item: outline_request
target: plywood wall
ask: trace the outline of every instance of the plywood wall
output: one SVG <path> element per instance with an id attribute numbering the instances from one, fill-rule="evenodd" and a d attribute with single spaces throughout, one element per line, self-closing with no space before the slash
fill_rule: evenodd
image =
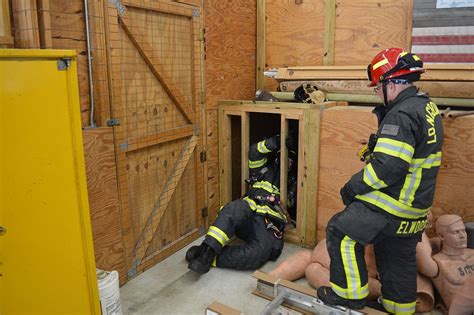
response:
<path id="1" fill-rule="evenodd" d="M 83 139 L 86 167 L 86 172 L 90 211 L 96 263 L 97 268 L 105 270 L 117 270 L 119 274 L 121 284 L 125 283 L 127 278 L 126 273 L 123 241 L 122 238 L 122 228 L 120 220 L 120 214 L 115 163 L 113 132 L 112 128 L 102 128 L 88 129 L 83 131 Z"/>
<path id="2" fill-rule="evenodd" d="M 353 65 L 368 64 L 375 54 L 384 48 L 397 46 L 406 49 L 411 47 L 412 0 L 404 1 L 378 0 L 362 0 L 356 1 L 336 0 L 334 39 L 334 65 Z M 275 68 L 287 66 L 322 66 L 325 50 L 324 44 L 325 28 L 325 7 L 327 0 L 304 0 L 298 5 L 296 1 L 278 0 L 266 0 L 266 68 Z M 266 80 L 267 89 L 275 89 L 276 85 L 270 80 Z"/>
<path id="3" fill-rule="evenodd" d="M 207 132 L 207 157 L 208 173 L 207 184 L 208 196 L 209 220 L 212 222 L 219 207 L 218 156 L 217 102 L 226 99 L 253 99 L 255 90 L 255 64 L 256 52 L 255 48 L 256 4 L 255 0 L 238 0 L 232 1 L 211 0 L 205 1 L 204 14 L 205 41 L 206 45 L 205 56 L 205 73 Z"/>
<path id="4" fill-rule="evenodd" d="M 330 217 L 344 208 L 339 193 L 341 188 L 355 172 L 359 171 L 364 165 L 356 155 L 363 142 L 367 140 L 368 135 L 376 131 L 377 127 L 375 116 L 371 113 L 372 107 L 359 107 L 350 106 L 333 108 L 323 111 L 320 148 L 320 167 L 318 193 L 318 207 L 317 236 L 319 240 L 325 237 L 325 229 Z M 435 218 L 447 213 L 460 215 L 466 221 L 474 221 L 474 200 L 468 196 L 474 196 L 474 169 L 471 167 L 474 163 L 474 115 L 455 118 L 444 118 L 443 122 L 445 134 L 442 164 L 438 178 L 434 202 L 432 210 Z"/>

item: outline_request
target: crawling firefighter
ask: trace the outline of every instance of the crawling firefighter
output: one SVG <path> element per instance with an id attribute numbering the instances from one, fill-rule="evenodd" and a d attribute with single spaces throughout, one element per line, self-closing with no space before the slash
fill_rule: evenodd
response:
<path id="1" fill-rule="evenodd" d="M 191 247 L 186 254 L 186 259 L 189 263 L 188 268 L 202 274 L 209 272 L 211 266 L 244 270 L 254 270 L 260 267 L 268 260 L 275 260 L 280 256 L 283 246 L 283 236 L 285 225 L 290 219 L 288 213 L 280 200 L 280 135 L 252 144 L 249 151 L 249 170 L 250 178 L 246 180 L 250 188 L 243 198 L 230 202 L 221 209 L 216 220 L 209 230 L 202 244 L 198 246 Z M 296 197 L 296 149 L 294 137 L 290 135 L 285 141 L 288 148 L 288 204 L 293 204 Z M 235 235 L 242 240 L 243 244 L 226 246 L 227 242 Z"/>
<path id="2" fill-rule="evenodd" d="M 368 68 L 369 86 L 374 87 L 375 92 L 385 103 L 373 109 L 378 119 L 378 132 L 371 136 L 367 147 L 358 154 L 367 164 L 347 182 L 340 192 L 345 209 L 332 217 L 327 226 L 327 245 L 331 260 L 330 267 L 330 287 L 318 287 L 318 297 L 327 304 L 347 306 L 356 309 L 363 308 L 369 292 L 367 270 L 364 259 L 364 247 L 368 244 L 374 244 L 376 262 L 382 285 L 382 295 L 380 299 L 386 311 L 396 314 L 410 314 L 415 312 L 417 283 L 416 282 L 416 247 L 421 238 L 426 222 L 426 216 L 433 202 L 436 179 L 441 163 L 441 151 L 443 140 L 443 129 L 440 115 L 436 106 L 426 94 L 421 94 L 412 82 L 420 80 L 420 74 L 424 72 L 422 60 L 416 55 L 406 52 L 399 48 L 390 48 L 382 51 L 375 56 Z"/>

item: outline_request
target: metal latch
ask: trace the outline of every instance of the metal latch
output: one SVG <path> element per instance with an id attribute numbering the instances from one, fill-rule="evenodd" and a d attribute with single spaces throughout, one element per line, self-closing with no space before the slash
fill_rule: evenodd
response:
<path id="1" fill-rule="evenodd" d="M 68 69 L 70 67 L 72 58 L 62 58 L 57 61 L 57 68 L 59 71 L 63 71 Z"/>
<path id="2" fill-rule="evenodd" d="M 120 125 L 120 120 L 116 118 L 112 119 L 108 119 L 106 123 L 107 123 L 107 126 L 115 126 Z"/>

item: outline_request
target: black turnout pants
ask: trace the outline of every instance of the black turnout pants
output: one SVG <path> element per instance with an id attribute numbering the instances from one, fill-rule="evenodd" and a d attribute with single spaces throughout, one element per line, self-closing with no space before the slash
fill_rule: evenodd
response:
<path id="1" fill-rule="evenodd" d="M 272 231 L 267 229 L 264 217 L 256 214 L 250 209 L 246 201 L 239 199 L 229 203 L 221 209 L 215 222 L 210 228 L 204 242 L 215 250 L 217 254 L 216 265 L 218 267 L 242 270 L 254 270 L 260 268 L 267 260 L 276 260 L 281 253 L 284 244 L 282 239 L 277 239 Z M 235 235 L 245 242 L 242 244 L 225 246 L 225 242 Z"/>
<path id="2" fill-rule="evenodd" d="M 330 280 L 333 290 L 339 295 L 347 299 L 362 299 L 368 295 L 368 279 L 364 256 L 364 246 L 370 243 L 374 244 L 376 262 L 382 285 L 382 291 L 384 306 L 394 313 L 402 313 L 405 308 L 410 313 L 416 299 L 416 245 L 421 239 L 422 230 L 415 233 L 407 233 L 406 225 L 410 226 L 411 221 L 386 214 L 381 211 L 372 210 L 363 203 L 356 201 L 348 205 L 345 210 L 333 216 L 327 226 L 327 246 L 331 258 L 330 273 Z"/>

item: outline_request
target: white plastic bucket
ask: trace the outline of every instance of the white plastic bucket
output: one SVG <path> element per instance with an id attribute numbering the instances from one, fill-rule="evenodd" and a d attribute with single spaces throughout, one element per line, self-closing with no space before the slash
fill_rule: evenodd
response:
<path id="1" fill-rule="evenodd" d="M 102 315 L 123 315 L 122 311 L 120 297 L 118 271 L 113 271 L 109 272 L 98 269 L 96 269 L 97 275 L 99 293 Z"/>

